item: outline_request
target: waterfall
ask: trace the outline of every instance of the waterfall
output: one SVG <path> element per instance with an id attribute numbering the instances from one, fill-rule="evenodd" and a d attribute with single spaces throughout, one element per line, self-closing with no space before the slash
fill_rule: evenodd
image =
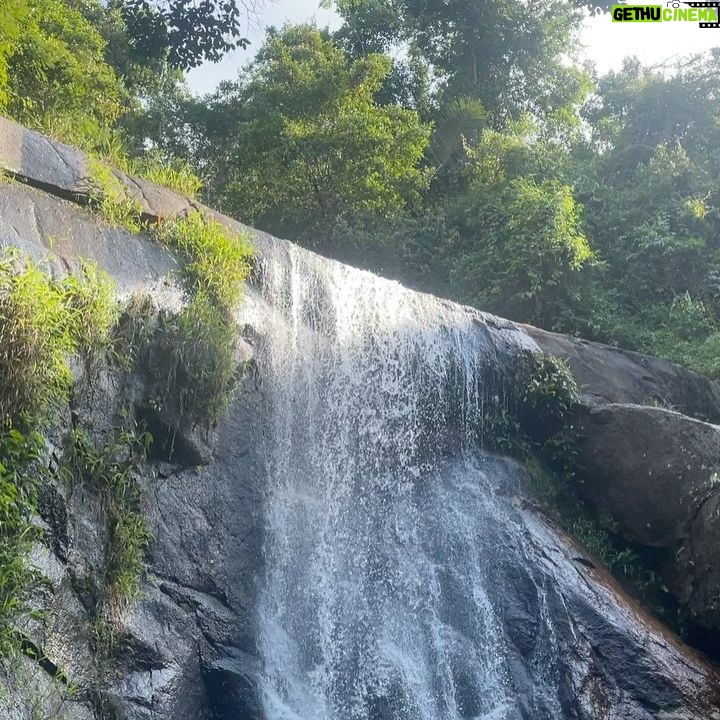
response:
<path id="1" fill-rule="evenodd" d="M 504 513 L 493 492 L 507 465 L 476 452 L 484 402 L 494 402 L 493 390 L 482 383 L 483 370 L 530 340 L 510 324 L 429 296 L 266 238 L 258 283 L 264 302 L 256 302 L 266 333 L 257 349 L 269 409 L 264 451 L 268 470 L 265 569 L 259 606 L 263 706 L 268 720 L 425 720 L 517 717 L 497 603 L 498 593 L 491 580 L 498 557 L 508 553 Z M 559 717 L 556 701 L 538 696 L 533 702 L 549 718 Z"/>
<path id="2" fill-rule="evenodd" d="M 576 549 L 523 503 L 524 471 L 516 462 L 481 451 L 483 407 L 504 397 L 500 371 L 515 352 L 535 346 L 522 329 L 504 320 L 404 288 L 399 284 L 319 257 L 283 241 L 258 235 L 259 263 L 244 311 L 247 328 L 255 328 L 255 355 L 262 380 L 258 456 L 264 468 L 262 508 L 264 545 L 254 633 L 259 665 L 253 680 L 260 710 L 240 715 L 245 720 L 651 720 L 661 717 L 674 720 L 716 716 L 685 714 L 685 686 L 703 687 L 703 680 L 609 588 L 589 580 Z"/>

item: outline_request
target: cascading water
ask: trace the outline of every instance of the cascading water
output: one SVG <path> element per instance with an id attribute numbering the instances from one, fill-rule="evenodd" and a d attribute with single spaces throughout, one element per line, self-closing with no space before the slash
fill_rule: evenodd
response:
<path id="1" fill-rule="evenodd" d="M 502 633 L 488 588 L 489 559 L 500 551 L 496 528 L 502 523 L 491 492 L 493 463 L 463 457 L 473 446 L 480 424 L 483 403 L 492 400 L 479 381 L 485 367 L 523 339 L 510 325 L 491 328 L 480 313 L 407 290 L 395 283 L 313 256 L 285 244 L 266 249 L 262 287 L 272 313 L 263 324 L 270 329 L 260 353 L 273 424 L 266 434 L 270 474 L 265 555 L 266 573 L 260 602 L 264 708 L 268 718 L 308 720 L 498 718 L 512 717 L 513 702 L 507 680 Z"/>
<path id="2" fill-rule="evenodd" d="M 257 641 L 262 669 L 257 681 L 264 720 L 560 720 L 566 718 L 656 718 L 634 697 L 656 691 L 650 674 L 628 692 L 622 672 L 616 679 L 599 670 L 594 647 L 581 637 L 584 626 L 612 634 L 626 622 L 614 599 L 590 588 L 547 528 L 511 501 L 521 471 L 513 462 L 483 454 L 477 449 L 484 403 L 497 401 L 495 387 L 486 379 L 514 351 L 533 344 L 517 326 L 318 257 L 284 242 L 261 236 L 259 277 L 247 303 L 250 323 L 263 330 L 254 347 L 263 378 L 264 420 L 262 453 L 266 470 L 264 567 L 258 601 Z"/>

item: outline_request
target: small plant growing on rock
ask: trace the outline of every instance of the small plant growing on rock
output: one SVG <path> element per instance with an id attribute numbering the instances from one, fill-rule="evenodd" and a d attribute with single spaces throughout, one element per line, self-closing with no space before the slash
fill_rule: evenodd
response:
<path id="1" fill-rule="evenodd" d="M 71 379 L 68 360 L 71 353 L 89 354 L 104 344 L 113 321 L 115 309 L 109 282 L 90 266 L 85 266 L 78 277 L 54 280 L 28 260 L 20 260 L 15 254 L 6 254 L 0 261 L 0 655 L 7 655 L 18 645 L 14 625 L 25 612 L 25 599 L 37 579 L 25 558 L 38 534 L 32 519 L 36 508 L 38 488 L 44 477 L 45 444 L 40 432 L 49 425 L 62 405 L 67 402 Z"/>
<path id="2" fill-rule="evenodd" d="M 216 303 L 223 312 L 230 313 L 236 310 L 242 296 L 242 283 L 250 274 L 253 252 L 246 234 L 232 232 L 219 222 L 207 218 L 197 211 L 188 216 L 163 223 L 156 231 L 156 238 L 169 249 L 179 252 L 184 261 L 181 274 L 187 292 L 193 296 L 204 293 L 210 301 Z"/>
<path id="3" fill-rule="evenodd" d="M 506 375 L 502 380 L 503 393 L 495 402 L 486 404 L 483 422 L 483 442 L 492 449 L 501 450 L 523 459 L 533 452 L 539 453 L 551 460 L 560 458 L 563 452 L 572 453 L 575 429 L 574 419 L 579 398 L 579 391 L 568 365 L 563 359 L 522 350 L 509 364 Z"/>
<path id="4" fill-rule="evenodd" d="M 90 206 L 111 225 L 117 227 L 122 227 L 134 233 L 138 233 L 142 228 L 141 218 L 142 214 L 142 206 L 140 202 L 130 196 L 123 182 L 113 173 L 112 168 L 103 161 L 91 156 L 89 160 L 90 180 Z"/>
<path id="5" fill-rule="evenodd" d="M 71 438 L 66 451 L 64 473 L 68 479 L 85 479 L 100 495 L 106 515 L 109 535 L 106 551 L 105 589 L 104 597 L 109 607 L 119 607 L 138 596 L 142 574 L 144 554 L 152 537 L 146 526 L 140 507 L 140 490 L 135 479 L 135 475 L 146 458 L 152 439 L 148 433 L 123 431 L 99 448 L 85 433 L 76 430 Z"/>
<path id="6" fill-rule="evenodd" d="M 232 234 L 225 226 L 196 212 L 185 218 L 166 223 L 157 230 L 157 236 L 166 246 L 181 253 L 185 262 L 181 271 L 183 282 L 189 298 L 188 306 L 177 316 L 165 316 L 162 321 L 158 341 L 159 350 L 148 363 L 161 390 L 158 400 L 159 405 L 172 407 L 183 419 L 215 421 L 226 402 L 231 391 L 237 367 L 236 359 L 237 331 L 234 315 L 241 301 L 243 282 L 251 272 L 252 250 L 245 235 Z"/>
<path id="7" fill-rule="evenodd" d="M 129 174 L 136 175 L 156 184 L 176 192 L 188 198 L 194 199 L 198 197 L 203 185 L 201 180 L 189 165 L 175 158 L 166 158 L 156 153 L 150 153 L 139 159 L 127 160 L 119 166 Z"/>

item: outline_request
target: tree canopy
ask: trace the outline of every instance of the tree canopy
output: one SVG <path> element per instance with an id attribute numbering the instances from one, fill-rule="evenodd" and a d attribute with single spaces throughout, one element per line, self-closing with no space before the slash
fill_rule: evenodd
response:
<path id="1" fill-rule="evenodd" d="M 236 83 L 227 83 L 211 100 L 212 114 L 223 122 L 211 125 L 199 121 L 195 130 L 201 141 L 198 159 L 207 175 L 216 178 L 219 206 L 267 229 L 314 242 L 340 218 L 354 218 L 366 215 L 388 216 L 419 198 L 428 176 L 420 164 L 431 131 L 414 110 L 376 103 L 375 96 L 391 69 L 389 60 L 381 54 L 372 54 L 351 60 L 328 36 L 307 25 L 271 32 L 266 43 L 244 77 Z"/>
<path id="2" fill-rule="evenodd" d="M 111 6 L 120 10 L 127 24 L 128 35 L 138 55 L 148 57 L 166 56 L 172 67 L 187 69 L 198 66 L 204 61 L 218 62 L 228 51 L 238 47 L 246 47 L 249 41 L 244 37 L 242 21 L 255 7 L 241 0 L 147 0 L 111 0 Z"/>
<path id="3" fill-rule="evenodd" d="M 582 1 L 572 0 L 336 0 L 343 23 L 334 33 L 306 25 L 270 29 L 251 66 L 205 98 L 191 96 L 182 71 L 243 45 L 243 23 L 253 5 L 225 0 L 6 0 L 0 18 L 0 110 L 24 122 L 123 161 L 152 152 L 168 168 L 186 162 L 202 177 L 206 201 L 246 221 L 331 255 L 401 279 L 405 282 L 519 320 L 667 356 L 720 378 L 720 89 L 715 76 L 720 50 L 661 68 L 647 68 L 631 57 L 620 70 L 602 76 L 579 62 L 579 30 L 587 9 Z"/>

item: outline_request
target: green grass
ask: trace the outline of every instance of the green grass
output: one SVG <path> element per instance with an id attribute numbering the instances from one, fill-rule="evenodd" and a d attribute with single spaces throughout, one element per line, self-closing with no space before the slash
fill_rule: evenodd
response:
<path id="1" fill-rule="evenodd" d="M 157 153 L 150 153 L 142 158 L 130 160 L 119 166 L 128 174 L 140 177 L 171 190 L 190 199 L 197 199 L 204 184 L 189 165 L 178 160 L 166 158 Z"/>
<path id="2" fill-rule="evenodd" d="M 15 429 L 9 429 L 0 434 L 0 658 L 10 655 L 18 650 L 18 638 L 15 628 L 16 623 L 29 612 L 26 606 L 28 598 L 38 583 L 38 577 L 27 562 L 27 556 L 38 537 L 38 531 L 32 520 L 36 507 L 37 492 L 43 473 L 42 457 L 44 450 L 44 442 L 37 432 L 24 434 Z"/>
<path id="3" fill-rule="evenodd" d="M 148 531 L 140 506 L 140 489 L 134 477 L 145 461 L 152 439 L 148 433 L 141 433 L 121 431 L 101 447 L 97 447 L 89 437 L 80 431 L 74 431 L 65 454 L 64 474 L 68 479 L 86 479 L 99 495 L 106 517 L 108 532 L 106 552 L 104 600 L 108 608 L 116 609 L 139 596 L 145 552 L 153 535 Z"/>
<path id="4" fill-rule="evenodd" d="M 17 643 L 16 622 L 27 613 L 26 600 L 37 579 L 27 562 L 27 555 L 38 535 L 32 519 L 35 512 L 38 489 L 46 474 L 45 444 L 40 432 L 56 420 L 62 405 L 67 403 L 72 378 L 68 362 L 71 354 L 87 355 L 101 352 L 107 345 L 116 310 L 110 282 L 91 266 L 85 265 L 78 276 L 56 281 L 29 260 L 21 260 L 15 253 L 5 253 L 0 260 L 0 656 L 10 654 Z"/>
<path id="5" fill-rule="evenodd" d="M 111 225 L 115 227 L 122 227 L 134 233 L 139 233 L 142 228 L 141 218 L 142 212 L 142 206 L 140 202 L 130 196 L 124 184 L 112 171 L 111 167 L 101 160 L 91 156 L 89 160 L 90 182 L 90 206 L 104 219 Z"/>
<path id="6" fill-rule="evenodd" d="M 71 380 L 68 358 L 73 353 L 85 354 L 99 352 L 107 345 L 117 314 L 112 283 L 92 265 L 84 264 L 79 274 L 55 281 L 36 265 L 12 252 L 6 252 L 0 259 L 0 426 L 22 428 L 41 426 L 51 419 L 53 409 L 66 398 Z"/>
<path id="7" fill-rule="evenodd" d="M 237 327 L 233 316 L 241 301 L 243 282 L 250 274 L 253 252 L 246 236 L 234 234 L 218 222 L 205 218 L 198 212 L 187 217 L 163 224 L 157 231 L 157 237 L 165 246 L 180 253 L 184 261 L 181 274 L 189 300 L 187 307 L 178 316 L 165 316 L 158 340 L 161 350 L 153 369 L 157 381 L 164 392 L 158 399 L 162 409 L 173 409 L 183 418 L 216 420 L 229 398 L 234 383 L 236 368 Z"/>
<path id="8" fill-rule="evenodd" d="M 242 283 L 250 274 L 253 251 L 246 234 L 234 234 L 217 221 L 206 218 L 197 211 L 188 216 L 163 223 L 156 231 L 156 238 L 169 249 L 179 252 L 184 261 L 182 276 L 185 287 L 190 295 L 206 295 L 209 301 L 215 303 L 225 312 L 232 312 L 237 308 L 242 296 Z"/>
<path id="9" fill-rule="evenodd" d="M 61 283 L 68 329 L 74 340 L 74 351 L 88 357 L 96 358 L 103 355 L 109 350 L 113 337 L 113 332 L 119 317 L 119 308 L 113 283 L 93 264 L 82 262 L 79 273 L 67 276 Z"/>

